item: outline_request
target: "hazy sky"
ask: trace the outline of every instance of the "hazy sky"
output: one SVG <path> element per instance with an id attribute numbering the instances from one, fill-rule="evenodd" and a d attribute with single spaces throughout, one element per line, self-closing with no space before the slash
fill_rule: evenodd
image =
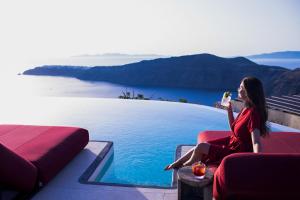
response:
<path id="1" fill-rule="evenodd" d="M 286 50 L 300 50 L 300 1 L 296 0 L 165 0 L 71 0 L 28 0 L 24 1 L 6 0 L 0 0 L 0 45 L 1 63 L 9 63 L 13 61 L 40 58 L 63 57 L 84 54 L 98 54 L 112 52 L 135 54 L 181 55 L 207 52 L 222 56 L 246 55 L 267 52 Z"/>

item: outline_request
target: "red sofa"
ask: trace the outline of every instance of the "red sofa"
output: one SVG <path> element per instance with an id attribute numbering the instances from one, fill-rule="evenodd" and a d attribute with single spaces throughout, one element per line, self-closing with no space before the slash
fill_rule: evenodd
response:
<path id="1" fill-rule="evenodd" d="M 46 184 L 86 146 L 89 140 L 89 135 L 87 130 L 81 128 L 71 127 L 39 126 L 21 125 L 0 125 L 0 186 L 23 192 L 30 192 L 38 186 Z"/>
<path id="2" fill-rule="evenodd" d="M 215 199 L 296 199 L 300 199 L 300 194 L 299 190 L 300 186 L 300 133 L 290 132 L 272 132 L 269 137 L 262 139 L 263 151 L 262 153 L 236 153 L 225 157 L 215 171 L 213 186 L 213 195 Z M 231 135 L 230 131 L 205 131 L 198 134 L 198 142 L 204 142 L 226 136 Z"/>

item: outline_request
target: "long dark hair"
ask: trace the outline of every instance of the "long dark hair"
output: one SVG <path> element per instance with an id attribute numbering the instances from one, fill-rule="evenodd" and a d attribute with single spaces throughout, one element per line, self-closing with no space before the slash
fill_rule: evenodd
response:
<path id="1" fill-rule="evenodd" d="M 269 129 L 267 122 L 268 118 L 268 113 L 267 111 L 265 97 L 262 83 L 258 78 L 252 77 L 245 77 L 242 81 L 246 91 L 247 101 L 245 101 L 245 106 L 247 107 L 251 107 L 256 106 L 257 110 L 259 113 L 261 121 L 260 134 L 261 136 L 265 136 L 268 135 Z"/>

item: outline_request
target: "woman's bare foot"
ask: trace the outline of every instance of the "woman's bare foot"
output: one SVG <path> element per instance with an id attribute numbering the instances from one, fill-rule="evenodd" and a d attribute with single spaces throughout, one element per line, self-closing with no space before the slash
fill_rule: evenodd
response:
<path id="1" fill-rule="evenodd" d="M 171 165 L 172 164 L 168 165 L 163 169 L 166 171 L 171 170 L 172 169 Z"/>
<path id="2" fill-rule="evenodd" d="M 164 169 L 166 171 L 173 169 L 177 169 L 183 166 L 182 165 L 181 163 L 177 163 L 175 162 L 171 164 L 166 166 Z"/>

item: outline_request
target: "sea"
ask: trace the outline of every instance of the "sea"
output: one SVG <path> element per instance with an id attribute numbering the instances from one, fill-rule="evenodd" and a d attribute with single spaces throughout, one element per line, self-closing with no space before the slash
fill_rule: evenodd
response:
<path id="1" fill-rule="evenodd" d="M 61 97 L 82 97 L 105 98 L 118 98 L 129 92 L 131 97 L 135 97 L 139 94 L 143 95 L 146 98 L 152 100 L 169 101 L 173 101 L 177 102 L 185 100 L 189 103 L 192 103 L 213 106 L 216 102 L 220 101 L 225 91 L 223 90 L 205 90 L 187 89 L 175 88 L 153 87 L 144 87 L 120 85 L 106 82 L 97 82 L 83 81 L 75 78 L 71 78 L 48 76 L 17 75 L 9 78 L 9 81 L 5 81 L 1 80 L 0 90 L 2 91 L 2 95 L 9 96 L 16 98 L 19 98 L 23 96 L 38 96 Z M 232 90 L 232 98 L 236 98 L 237 92 Z M 11 82 L 8 86 L 7 82 Z"/>
<path id="2" fill-rule="evenodd" d="M 251 59 L 252 61 L 257 63 L 259 64 L 273 66 L 280 66 L 289 69 L 294 70 L 292 69 L 300 68 L 300 59 L 295 59 L 297 58 L 291 59 L 275 59 L 265 58 L 261 58 L 259 59 Z"/>
<path id="3" fill-rule="evenodd" d="M 105 98 L 118 98 L 129 92 L 130 97 L 135 97 L 139 94 L 143 95 L 144 97 L 152 100 L 171 101 L 180 101 L 185 100 L 190 103 L 200 104 L 210 106 L 214 106 L 215 103 L 220 101 L 225 90 L 212 90 L 190 89 L 175 88 L 153 87 L 145 87 L 121 85 L 107 82 L 98 82 L 84 81 L 74 78 L 47 76 L 37 76 L 21 75 L 24 70 L 44 65 L 63 65 L 86 66 L 110 66 L 119 65 L 162 57 L 166 57 L 168 56 L 150 55 L 145 56 L 139 55 L 135 56 L 125 55 L 113 55 L 91 56 L 78 56 L 65 59 L 55 59 L 41 60 L 22 66 L 18 72 L 8 73 L 3 73 L 1 69 L 0 78 L 0 90 L 2 95 L 11 96 L 17 98 L 24 96 L 44 96 L 67 97 L 82 97 Z M 262 64 L 268 64 L 274 66 L 281 66 L 290 69 L 294 69 L 300 66 L 300 59 L 260 59 L 252 61 Z M 230 91 L 232 94 L 232 98 L 237 98 L 237 91 Z"/>

